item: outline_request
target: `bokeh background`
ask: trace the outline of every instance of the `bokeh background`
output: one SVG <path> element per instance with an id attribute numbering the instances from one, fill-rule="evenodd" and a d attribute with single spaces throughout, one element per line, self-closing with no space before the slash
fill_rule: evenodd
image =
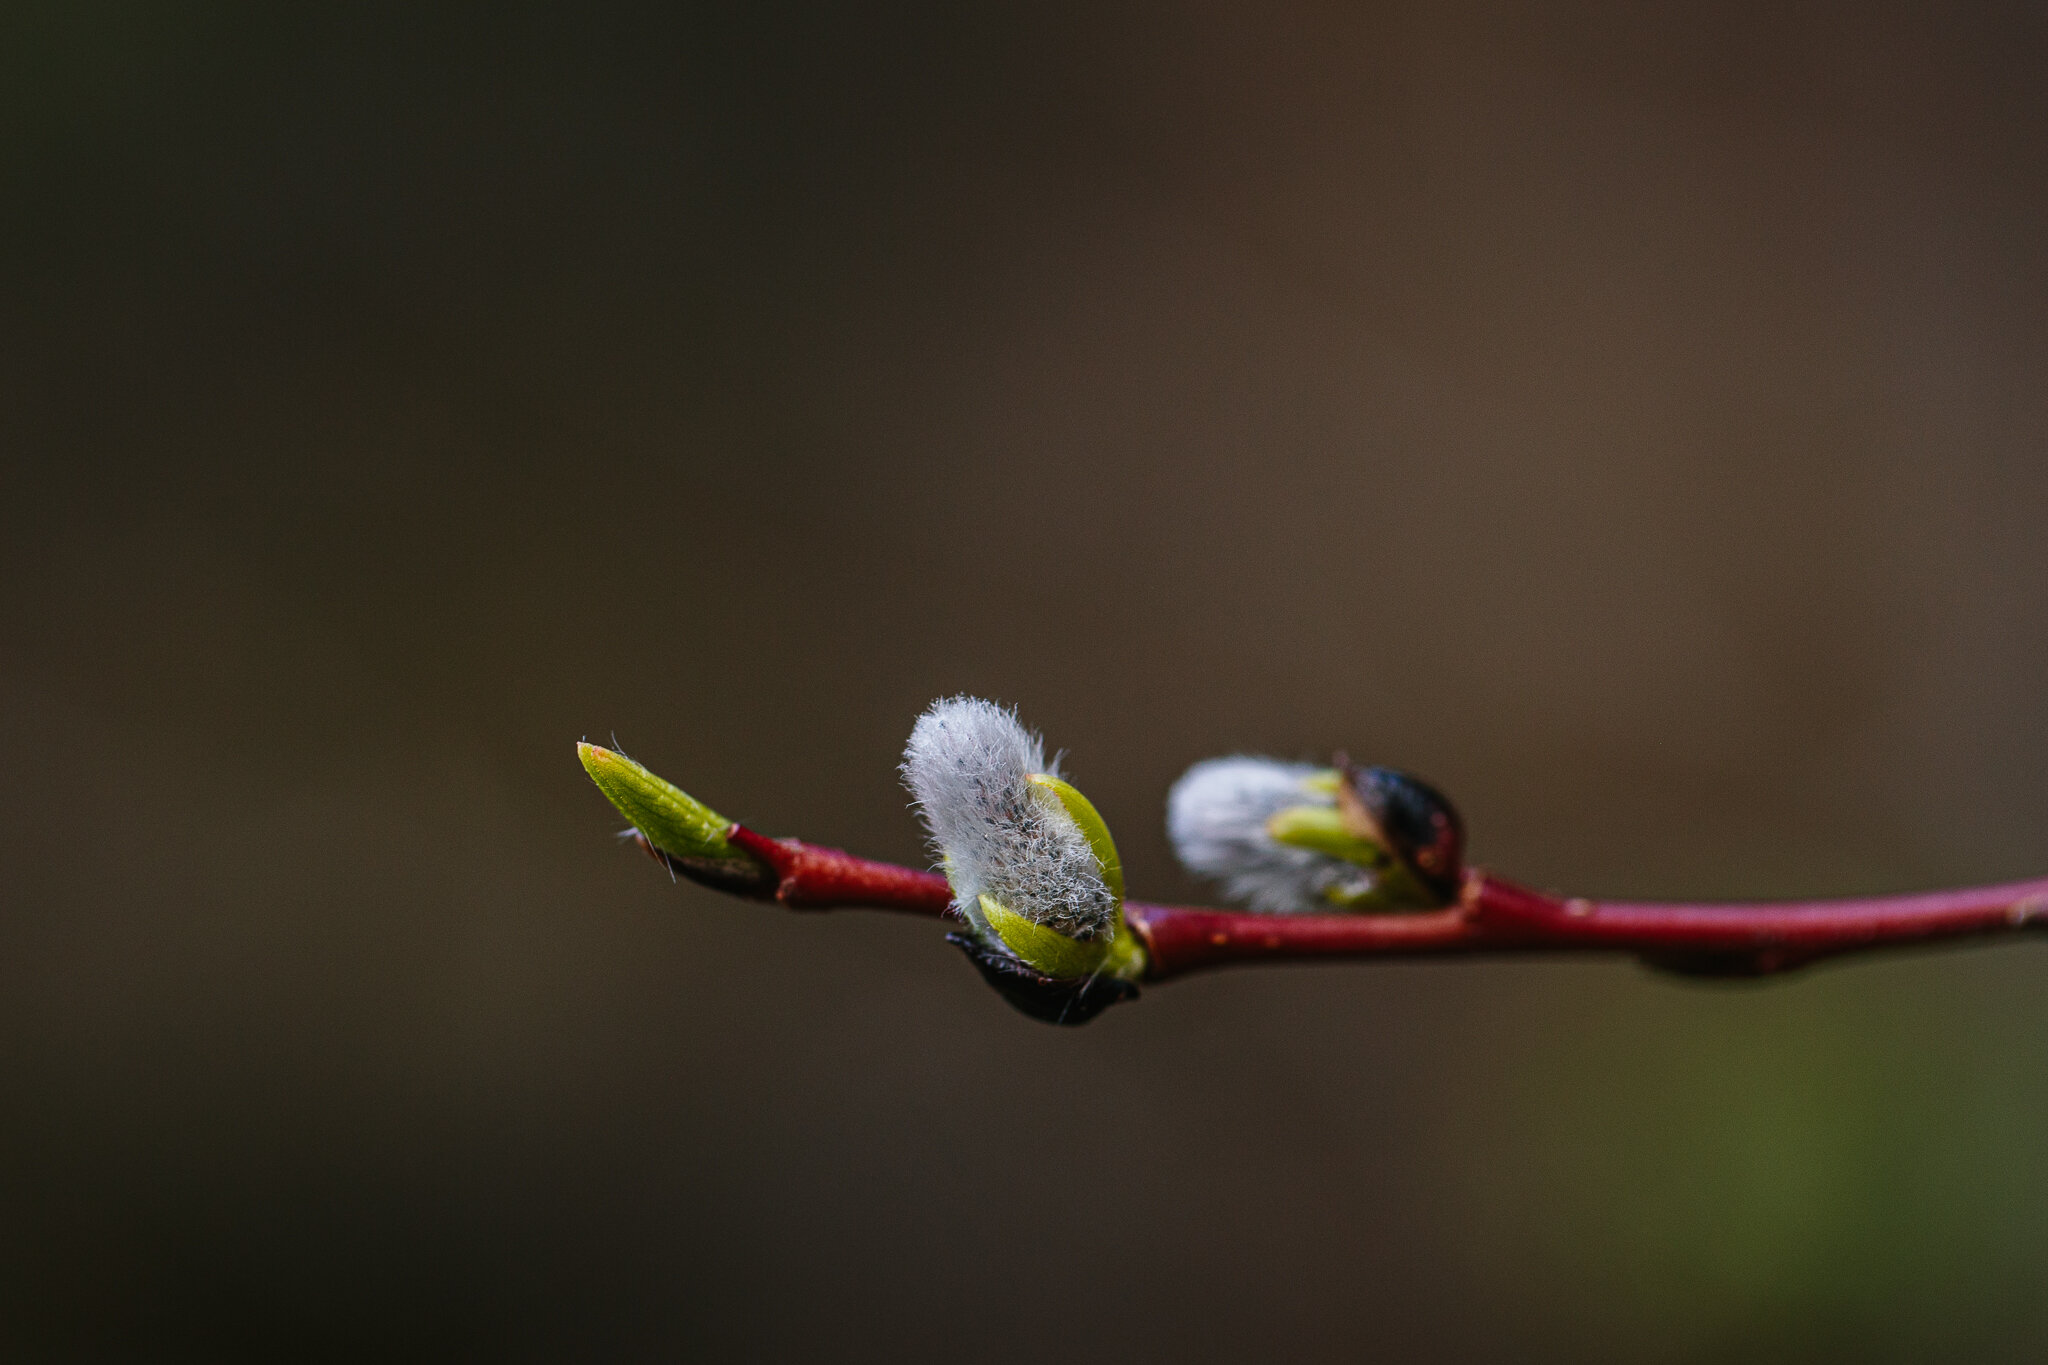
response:
<path id="1" fill-rule="evenodd" d="M 1198 899 L 1163 839 L 1162 792 L 1187 762 L 1228 750 L 1363 755 L 1420 770 L 1460 799 L 1481 863 L 1575 893 L 1697 897 L 1903 890 L 2048 872 L 2048 92 L 2048 22 L 2038 6 L 1112 4 L 360 7 L 20 4 L 0 21 L 0 1354 L 25 1361 L 292 1358 L 1638 1361 L 2027 1359 L 2048 1347 L 2048 955 L 2031 943 L 1861 961 L 1769 985 L 1690 986 L 1611 960 L 1253 969 L 1178 981 L 1075 1032 L 1011 1014 L 924 921 L 787 914 L 676 885 L 612 839 L 619 822 L 576 767 L 571 741 L 609 739 L 749 823 L 904 861 L 923 856 L 892 765 L 919 708 L 959 689 L 1018 703 L 1114 823 L 1138 895 Z"/>

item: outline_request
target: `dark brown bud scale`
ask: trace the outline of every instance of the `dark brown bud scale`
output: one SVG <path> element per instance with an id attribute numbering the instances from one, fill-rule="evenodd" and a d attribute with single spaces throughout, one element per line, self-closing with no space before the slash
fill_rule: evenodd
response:
<path id="1" fill-rule="evenodd" d="M 1456 809 L 1446 797 L 1416 776 L 1390 768 L 1355 766 L 1340 754 L 1337 763 L 1341 777 L 1338 796 L 1340 810 L 1353 832 L 1382 844 L 1441 906 L 1453 903 L 1458 897 L 1462 874 L 1463 826 Z"/>
<path id="2" fill-rule="evenodd" d="M 949 933 L 945 941 L 957 947 L 972 961 L 984 978 L 1010 1005 L 1032 1018 L 1057 1025 L 1075 1026 L 1088 1022 L 1110 1005 L 1139 997 L 1137 984 L 1109 976 L 1093 976 L 1076 980 L 1065 980 L 1049 977 L 1011 955 L 988 945 L 971 933 Z"/>

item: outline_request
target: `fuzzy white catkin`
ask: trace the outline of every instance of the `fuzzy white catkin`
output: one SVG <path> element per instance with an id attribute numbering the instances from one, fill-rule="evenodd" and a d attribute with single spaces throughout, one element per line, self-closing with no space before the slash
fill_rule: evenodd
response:
<path id="1" fill-rule="evenodd" d="M 1114 932 L 1118 908 L 1084 834 L 1056 800 L 1046 799 L 1026 781 L 1033 773 L 1058 773 L 1046 763 L 1042 741 L 1020 723 L 1013 710 L 965 695 L 935 702 L 918 720 L 907 744 L 902 771 L 954 890 L 956 910 L 985 931 L 978 898 L 985 893 L 1018 915 L 1074 938 L 1095 939 Z"/>
<path id="2" fill-rule="evenodd" d="M 1342 859 L 1279 843 L 1266 832 L 1267 819 L 1285 807 L 1335 804 L 1335 796 L 1304 785 L 1317 766 L 1239 755 L 1203 761 L 1192 766 L 1173 786 L 1168 797 L 1168 831 L 1180 860 L 1193 872 L 1220 881 L 1228 898 L 1264 913 L 1301 913 L 1330 909 L 1324 894 L 1334 886 L 1353 890 L 1369 883 L 1370 874 Z"/>

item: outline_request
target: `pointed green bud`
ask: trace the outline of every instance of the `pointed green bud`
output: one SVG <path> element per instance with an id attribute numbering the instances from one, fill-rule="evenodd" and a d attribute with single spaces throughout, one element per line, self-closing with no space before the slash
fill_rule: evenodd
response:
<path id="1" fill-rule="evenodd" d="M 767 870 L 749 854 L 733 846 L 725 836 L 732 822 L 638 763 L 617 752 L 582 741 L 577 745 L 578 755 L 591 780 L 651 846 L 681 863 L 686 869 L 718 878 L 758 880 Z"/>

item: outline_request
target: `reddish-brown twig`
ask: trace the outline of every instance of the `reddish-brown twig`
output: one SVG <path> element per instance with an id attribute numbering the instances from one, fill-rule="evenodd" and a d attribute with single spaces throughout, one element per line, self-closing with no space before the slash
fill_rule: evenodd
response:
<path id="1" fill-rule="evenodd" d="M 1705 975 L 1758 975 L 1784 971 L 1827 957 L 1874 948 L 1977 937 L 2048 926 L 2048 878 L 1964 890 L 1820 901 L 1712 904 L 1606 902 L 1547 895 L 1472 868 L 1466 872 L 1459 905 L 1421 913 L 1270 915 L 1126 902 L 1125 916 L 1148 950 L 1147 980 L 1164 980 L 1196 969 L 1253 962 L 1398 955 L 1604 951 L 1632 954 L 1666 970 Z M 791 839 L 773 839 L 733 824 L 726 838 L 761 864 L 759 877 L 695 878 L 730 892 L 806 910 L 865 907 L 940 917 L 950 908 L 951 892 L 942 876 Z M 642 849 L 683 876 L 697 876 L 638 837 Z"/>

